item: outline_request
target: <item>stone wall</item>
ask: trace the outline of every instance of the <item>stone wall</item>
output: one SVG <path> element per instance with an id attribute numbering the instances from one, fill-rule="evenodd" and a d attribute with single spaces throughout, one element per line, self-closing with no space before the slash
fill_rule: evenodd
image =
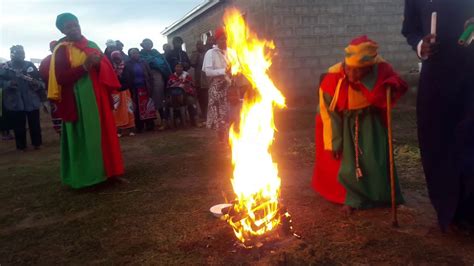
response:
<path id="1" fill-rule="evenodd" d="M 365 33 L 380 44 L 380 54 L 400 72 L 405 72 L 412 68 L 416 68 L 417 64 L 416 56 L 411 51 L 400 32 L 403 19 L 404 0 L 267 0 L 267 7 L 271 9 L 271 19 L 268 27 L 272 29 L 271 35 L 275 41 L 279 51 L 279 59 L 275 60 L 274 71 L 279 74 L 279 83 L 286 84 L 298 84 L 289 89 L 296 94 L 303 95 L 312 91 L 317 87 L 319 74 L 324 73 L 329 66 L 343 59 L 344 53 L 343 49 L 350 41 L 354 37 Z"/>
<path id="2" fill-rule="evenodd" d="M 188 55 L 190 55 L 195 49 L 195 45 L 197 41 L 201 39 L 201 35 L 211 30 L 215 29 L 220 25 L 222 25 L 222 18 L 224 11 L 225 5 L 217 5 L 206 12 L 191 22 L 185 25 L 178 30 L 167 36 L 168 40 L 168 43 L 172 43 L 173 37 L 178 36 L 182 37 L 185 44 Z"/>
<path id="3" fill-rule="evenodd" d="M 403 19 L 403 0 L 234 0 L 225 2 L 210 10 L 205 14 L 168 37 L 178 35 L 183 36 L 187 45 L 188 52 L 192 51 L 188 43 L 194 44 L 202 33 L 215 28 L 222 23 L 223 10 L 227 6 L 237 6 L 242 10 L 251 28 L 261 36 L 274 40 L 277 48 L 277 56 L 273 59 L 272 74 L 276 82 L 288 97 L 309 96 L 314 97 L 320 74 L 326 71 L 328 67 L 343 59 L 344 55 L 344 48 L 353 38 L 364 33 L 380 44 L 380 54 L 393 65 L 395 69 L 402 73 L 417 67 L 417 58 L 405 41 L 400 32 Z"/>

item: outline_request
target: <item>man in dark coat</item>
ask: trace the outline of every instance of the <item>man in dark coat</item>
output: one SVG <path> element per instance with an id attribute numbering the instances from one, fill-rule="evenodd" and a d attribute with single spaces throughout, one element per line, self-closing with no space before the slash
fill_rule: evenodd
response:
<path id="1" fill-rule="evenodd" d="M 458 45 L 458 39 L 467 25 L 474 22 L 474 0 L 405 0 L 405 16 L 402 33 L 418 55 L 423 61 L 417 101 L 418 134 L 422 160 L 431 201 L 438 215 L 438 221 L 443 231 L 451 225 L 470 227 L 474 224 L 474 134 L 474 46 L 466 47 Z M 437 23 L 436 35 L 431 35 L 431 18 L 433 12 L 437 12 Z"/>
<path id="2" fill-rule="evenodd" d="M 191 63 L 189 58 L 186 52 L 182 50 L 183 43 L 184 43 L 182 38 L 178 36 L 177 36 L 172 39 L 173 46 L 173 50 L 166 55 L 166 59 L 170 65 L 171 69 L 174 70 L 177 63 L 178 64 L 179 63 L 183 65 L 185 71 L 188 71 L 191 66 Z"/>

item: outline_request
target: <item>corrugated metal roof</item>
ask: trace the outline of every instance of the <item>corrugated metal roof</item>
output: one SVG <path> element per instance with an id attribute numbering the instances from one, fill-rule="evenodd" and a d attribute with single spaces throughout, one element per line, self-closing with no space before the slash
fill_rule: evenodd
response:
<path id="1" fill-rule="evenodd" d="M 224 0 L 207 0 L 197 6 L 190 11 L 182 18 L 172 24 L 164 29 L 161 33 L 162 34 L 166 36 L 170 34 L 179 29 L 193 20 L 202 14 L 206 11 L 220 3 L 224 2 Z"/>

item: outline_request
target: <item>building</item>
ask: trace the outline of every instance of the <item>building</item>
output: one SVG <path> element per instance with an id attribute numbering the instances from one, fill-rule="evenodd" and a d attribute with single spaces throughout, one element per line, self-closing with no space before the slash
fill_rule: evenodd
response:
<path id="1" fill-rule="evenodd" d="M 222 25 L 222 18 L 225 8 L 234 6 L 240 9 L 249 25 L 259 36 L 274 41 L 277 48 L 277 54 L 273 61 L 272 76 L 279 87 L 288 97 L 315 96 L 320 74 L 324 73 L 330 66 L 342 60 L 344 55 L 343 48 L 349 43 L 352 38 L 365 33 L 380 44 L 380 54 L 388 61 L 401 73 L 417 67 L 417 58 L 406 43 L 404 37 L 400 34 L 403 17 L 404 0 L 207 0 L 192 10 L 182 18 L 165 29 L 162 34 L 167 36 L 169 43 L 174 36 L 181 36 L 186 44 L 188 53 L 192 51 L 197 40 L 205 40 L 207 33 Z"/>

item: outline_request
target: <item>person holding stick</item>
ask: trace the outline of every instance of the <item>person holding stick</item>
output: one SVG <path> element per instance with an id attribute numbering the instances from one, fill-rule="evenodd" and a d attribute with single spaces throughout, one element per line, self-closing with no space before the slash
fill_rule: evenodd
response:
<path id="1" fill-rule="evenodd" d="M 405 12 L 402 33 L 422 61 L 422 67 L 417 99 L 417 110 L 418 136 L 422 161 L 427 183 L 430 199 L 437 213 L 438 223 L 444 232 L 452 226 L 459 228 L 474 229 L 474 84 L 474 46 L 459 45 L 459 39 L 463 34 L 474 22 L 474 1 L 470 0 L 405 0 Z"/>
<path id="2" fill-rule="evenodd" d="M 389 157 L 390 152 L 388 139 L 387 116 L 387 89 L 391 88 L 391 100 L 394 104 L 407 90 L 407 85 L 394 71 L 391 66 L 378 55 L 378 44 L 365 36 L 361 36 L 353 40 L 345 50 L 345 61 L 331 67 L 321 82 L 319 93 L 319 112 L 316 118 L 316 158 L 312 186 L 321 196 L 330 201 L 345 205 L 344 210 L 349 214 L 355 209 L 363 209 L 390 205 L 392 199 L 391 195 Z M 395 173 L 393 177 L 395 181 L 395 203 L 401 205 L 404 201 Z"/>

